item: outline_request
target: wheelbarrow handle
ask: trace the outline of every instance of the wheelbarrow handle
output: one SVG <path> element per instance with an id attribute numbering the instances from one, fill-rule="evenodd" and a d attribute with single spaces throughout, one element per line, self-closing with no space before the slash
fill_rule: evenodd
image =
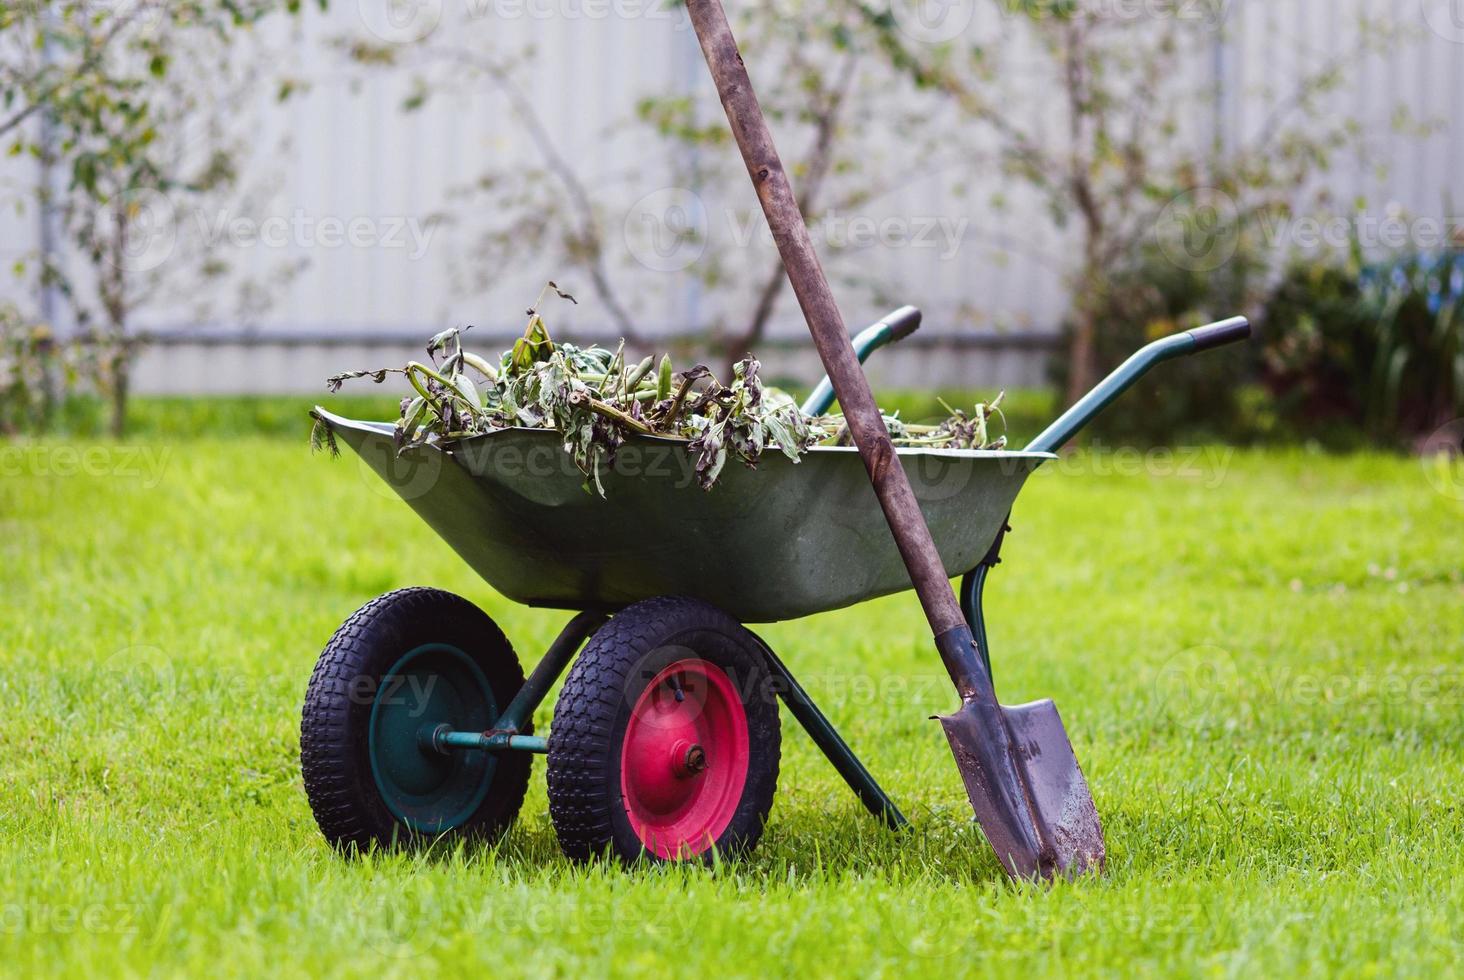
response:
<path id="1" fill-rule="evenodd" d="M 875 350 L 909 336 L 919 327 L 922 317 L 921 311 L 912 306 L 904 306 L 892 312 L 859 333 L 852 341 L 858 360 L 862 364 Z M 803 404 L 801 409 L 804 414 L 811 417 L 820 416 L 827 412 L 835 399 L 832 381 L 826 375 Z"/>
<path id="2" fill-rule="evenodd" d="M 1206 351 L 1224 345 L 1249 339 L 1252 335 L 1252 327 L 1246 317 L 1235 317 L 1188 331 L 1188 335 L 1194 339 L 1195 343 L 1192 352 Z"/>
<path id="3" fill-rule="evenodd" d="M 1164 361 L 1247 339 L 1252 335 L 1251 325 L 1245 317 L 1235 317 L 1160 339 L 1140 349 L 1073 405 L 1027 446 L 1027 452 L 1054 452 L 1061 448 L 1105 408 L 1126 391 L 1154 366 Z"/>

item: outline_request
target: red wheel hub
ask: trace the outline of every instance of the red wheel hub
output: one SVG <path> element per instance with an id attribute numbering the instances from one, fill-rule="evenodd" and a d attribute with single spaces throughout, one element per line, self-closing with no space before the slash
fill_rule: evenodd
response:
<path id="1" fill-rule="evenodd" d="M 648 851 L 665 860 L 705 852 L 728 827 L 741 799 L 748 774 L 750 752 L 745 709 L 732 681 L 719 666 L 700 659 L 683 659 L 665 668 L 653 678 L 635 703 L 625 732 L 621 761 L 621 791 L 632 827 Z"/>

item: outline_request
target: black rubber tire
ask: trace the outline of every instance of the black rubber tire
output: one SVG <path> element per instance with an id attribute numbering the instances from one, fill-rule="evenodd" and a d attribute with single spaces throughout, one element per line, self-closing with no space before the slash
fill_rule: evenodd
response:
<path id="1" fill-rule="evenodd" d="M 329 842 L 342 851 L 417 844 L 443 836 L 418 833 L 394 815 L 383 800 L 372 771 L 368 739 L 373 700 L 360 694 L 360 690 L 381 690 L 380 680 L 410 649 L 431 642 L 451 643 L 468 655 L 483 673 L 501 711 L 524 683 L 524 675 L 509 640 L 485 613 L 460 596 L 432 588 L 408 588 L 384 594 L 368 602 L 341 625 L 320 655 L 307 687 L 301 722 L 301 764 L 304 787 L 319 828 Z M 506 830 L 523 804 L 533 756 L 525 752 L 501 752 L 483 804 L 450 834 L 492 840 Z"/>
<path id="2" fill-rule="evenodd" d="M 713 851 L 723 857 L 750 852 L 762 835 L 775 794 L 780 757 L 780 727 L 776 693 L 759 643 L 746 629 L 722 611 L 700 600 L 678 597 L 656 597 L 627 607 L 593 635 L 567 676 L 555 707 L 547 760 L 549 810 L 561 849 L 571 859 L 583 861 L 608 853 L 628 862 L 639 859 L 662 860 L 646 849 L 630 823 L 622 797 L 620 773 L 624 734 L 634 705 L 651 678 L 690 649 L 725 670 L 741 695 L 748 727 L 750 759 L 743 793 L 728 828 L 699 859 L 710 861 Z"/>

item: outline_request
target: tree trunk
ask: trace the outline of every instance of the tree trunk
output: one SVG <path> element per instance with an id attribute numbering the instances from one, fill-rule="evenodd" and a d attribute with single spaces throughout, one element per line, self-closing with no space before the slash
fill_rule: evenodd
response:
<path id="1" fill-rule="evenodd" d="M 1078 297 L 1074 307 L 1076 316 L 1074 330 L 1069 342 L 1068 355 L 1069 360 L 1066 391 L 1064 396 L 1065 404 L 1070 406 L 1090 390 L 1093 385 L 1095 373 L 1094 358 L 1095 337 L 1097 328 L 1097 317 L 1092 304 L 1084 297 Z"/>
<path id="2" fill-rule="evenodd" d="M 723 338 L 720 344 L 722 355 L 721 367 L 724 373 L 718 377 L 729 385 L 733 377 L 733 368 L 744 356 L 751 353 L 750 349 L 764 334 L 784 282 L 785 273 L 781 261 L 777 261 L 759 290 L 758 299 L 747 329 L 736 335 Z"/>
<path id="3" fill-rule="evenodd" d="M 1071 405 L 1089 391 L 1095 382 L 1098 370 L 1096 344 L 1102 311 L 1107 308 L 1106 297 L 1107 284 L 1104 260 L 1104 224 L 1090 187 L 1085 181 L 1075 182 L 1084 222 L 1083 267 L 1072 298 L 1072 306 L 1075 322 L 1068 350 L 1069 360 L 1066 389 L 1064 393 L 1065 405 Z"/>
<path id="4" fill-rule="evenodd" d="M 112 437 L 119 440 L 125 437 L 130 378 L 129 349 L 124 341 L 112 352 L 110 370 L 111 378 L 109 431 Z"/>
<path id="5" fill-rule="evenodd" d="M 1093 143 L 1102 124 L 1102 113 L 1092 96 L 1092 67 L 1089 60 L 1088 29 L 1080 19 L 1062 21 L 1064 85 L 1067 100 L 1070 147 L 1068 180 L 1072 197 L 1083 222 L 1083 267 L 1072 301 L 1075 323 L 1068 351 L 1069 360 L 1065 403 L 1070 406 L 1091 389 L 1096 374 L 1095 346 L 1100 310 L 1104 308 L 1100 296 L 1104 267 L 1102 259 L 1106 225 L 1093 175 L 1093 159 L 1082 150 Z"/>
<path id="6" fill-rule="evenodd" d="M 102 304 L 108 316 L 107 341 L 107 371 L 111 379 L 109 431 L 114 439 L 123 439 L 126 428 L 126 412 L 129 393 L 131 347 L 128 336 L 127 325 L 129 307 L 127 288 L 127 244 L 131 224 L 124 208 L 117 211 L 115 232 L 109 243 L 111 250 L 111 268 L 102 277 L 100 284 Z"/>
<path id="7" fill-rule="evenodd" d="M 858 60 L 852 53 L 845 58 L 835 85 L 828 94 L 828 100 L 815 115 L 815 137 L 804 166 L 806 176 L 802 183 L 802 191 L 796 195 L 795 202 L 805 223 L 813 212 L 822 186 L 833 166 L 833 145 L 843 103 L 855 79 Z M 764 335 L 783 287 L 785 274 L 783 262 L 780 256 L 763 282 L 747 328 L 739 334 L 721 339 L 720 346 L 723 357 L 724 383 L 731 383 L 734 366 Z"/>

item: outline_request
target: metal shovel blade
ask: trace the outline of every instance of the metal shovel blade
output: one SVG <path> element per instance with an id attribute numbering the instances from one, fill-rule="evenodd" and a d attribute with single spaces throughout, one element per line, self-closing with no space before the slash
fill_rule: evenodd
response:
<path id="1" fill-rule="evenodd" d="M 968 701 L 954 714 L 940 717 L 976 816 L 1003 865 L 1013 877 L 1050 879 L 1058 875 L 1074 877 L 1090 870 L 1101 871 L 1106 856 L 1099 815 L 1054 703 L 1044 700 L 1011 708 L 981 701 Z"/>

